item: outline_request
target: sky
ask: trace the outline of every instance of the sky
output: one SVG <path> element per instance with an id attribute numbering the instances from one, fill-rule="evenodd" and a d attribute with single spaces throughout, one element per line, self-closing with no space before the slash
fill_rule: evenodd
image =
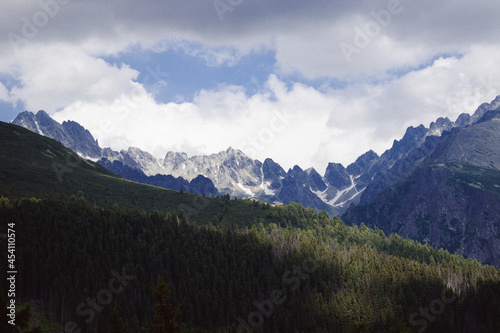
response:
<path id="1" fill-rule="evenodd" d="M 305 169 L 313 166 L 322 174 L 330 161 L 348 165 L 370 148 L 380 154 L 392 146 L 393 140 L 402 138 L 408 126 L 428 125 L 439 117 L 447 117 L 454 121 L 462 112 L 473 113 L 481 103 L 493 100 L 500 90 L 500 2 L 491 0 L 477 1 L 453 0 L 432 1 L 393 0 L 335 1 L 309 0 L 32 0 L 1 0 L 0 9 L 0 121 L 12 121 L 19 112 L 45 110 L 57 121 L 73 120 L 90 130 L 101 146 L 121 150 L 133 145 L 162 158 L 169 151 L 185 152 L 189 155 L 212 154 L 233 147 L 260 161 L 270 157 L 286 169 L 298 165 Z"/>

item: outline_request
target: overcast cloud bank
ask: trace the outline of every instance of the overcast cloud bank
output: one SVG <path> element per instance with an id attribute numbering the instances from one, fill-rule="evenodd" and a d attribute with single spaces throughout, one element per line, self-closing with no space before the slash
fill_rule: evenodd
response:
<path id="1" fill-rule="evenodd" d="M 216 153 L 230 146 L 242 149 L 255 159 L 272 158 L 287 168 L 297 164 L 304 168 L 313 166 L 322 171 L 330 161 L 348 164 L 369 148 L 381 153 L 400 137 L 408 126 L 427 125 L 441 115 L 454 120 L 462 112 L 473 112 L 480 103 L 492 100 L 498 93 L 500 86 L 500 44 L 498 40 L 500 3 L 493 1 L 468 2 L 446 1 L 365 1 L 345 3 L 341 1 L 252 1 L 221 0 L 216 7 L 211 1 L 114 1 L 44 0 L 25 2 L 7 0 L 1 4 L 0 29 L 3 37 L 0 41 L 0 100 L 11 106 L 1 109 L 3 121 L 13 120 L 13 112 L 44 109 L 58 121 L 75 120 L 90 130 L 103 146 L 121 149 L 134 145 L 161 157 L 169 150 L 186 152 L 191 155 Z M 241 70 L 243 59 L 268 52 L 275 54 L 269 74 L 262 78 L 253 77 L 248 82 L 259 87 L 256 92 L 244 84 L 234 84 L 231 75 L 214 75 L 212 87 L 192 91 L 193 98 L 168 101 L 161 97 L 175 85 L 167 74 L 175 68 L 161 60 L 161 54 L 175 49 L 189 61 L 203 61 L 208 68 Z M 129 60 L 152 52 L 160 56 L 147 66 L 154 71 L 134 67 Z M 106 60 L 110 55 L 119 60 L 113 63 Z"/>

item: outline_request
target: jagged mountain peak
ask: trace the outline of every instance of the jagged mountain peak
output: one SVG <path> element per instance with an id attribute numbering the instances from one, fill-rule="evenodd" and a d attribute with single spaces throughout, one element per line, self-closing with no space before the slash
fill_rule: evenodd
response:
<path id="1" fill-rule="evenodd" d="M 169 151 L 165 156 L 164 161 L 164 165 L 170 163 L 177 163 L 175 164 L 181 163 L 187 160 L 188 160 L 188 156 L 186 153 L 182 152 L 177 152 Z"/>
<path id="2" fill-rule="evenodd" d="M 500 109 L 497 111 L 488 111 L 475 123 L 464 128 L 458 128 L 452 131 L 442 139 L 435 149 L 426 159 L 426 163 L 434 163 L 452 161 L 471 164 L 482 167 L 493 168 L 500 171 L 500 121 L 498 121 L 500 117 Z"/>
<path id="3" fill-rule="evenodd" d="M 231 146 L 229 146 L 226 150 L 225 152 L 228 154 L 234 154 L 238 152 L 242 152 L 240 151 L 235 149 Z"/>
<path id="4" fill-rule="evenodd" d="M 139 158 L 147 161 L 148 162 L 157 162 L 157 158 L 148 152 L 144 151 L 141 149 L 137 147 L 130 147 L 125 151 L 123 150 L 121 151 L 130 156 L 135 158 Z"/>
<path id="5" fill-rule="evenodd" d="M 470 124 L 477 122 L 485 113 L 489 111 L 494 110 L 500 107 L 500 95 L 498 95 L 494 100 L 489 103 L 485 103 L 481 104 L 471 117 L 469 125 Z"/>
<path id="6" fill-rule="evenodd" d="M 37 133 L 36 127 L 34 131 L 33 128 L 35 116 L 32 112 L 28 111 L 24 111 L 19 113 L 13 121 L 11 121 L 12 124 L 16 124 L 26 128 L 32 131 L 33 132 Z"/>
<path id="7" fill-rule="evenodd" d="M 235 149 L 230 146 L 225 150 L 220 151 L 216 153 L 205 155 L 194 155 L 190 157 L 184 152 L 178 152 L 170 151 L 165 155 L 165 160 L 180 160 L 178 161 L 188 160 L 211 159 L 217 158 L 220 159 L 229 159 L 233 158 L 244 159 L 252 159 L 244 153 L 240 149 Z"/>
<path id="8" fill-rule="evenodd" d="M 263 166 L 266 167 L 276 167 L 280 169 L 281 171 L 281 173 L 285 173 L 284 169 L 277 163 L 271 158 L 266 158 L 263 163 Z"/>
<path id="9" fill-rule="evenodd" d="M 324 176 L 328 183 L 334 187 L 339 190 L 346 188 L 352 184 L 351 179 L 349 174 L 342 164 L 338 163 L 329 163 Z"/>
<path id="10" fill-rule="evenodd" d="M 312 167 L 309 168 L 303 171 L 307 174 L 310 175 L 320 174 Z"/>
<path id="11" fill-rule="evenodd" d="M 225 158 L 236 158 L 246 160 L 252 160 L 253 162 L 253 159 L 252 159 L 242 151 L 238 149 L 234 149 L 234 148 L 230 146 L 225 151 L 221 151 L 217 154 L 213 154 L 212 156 L 214 155 L 219 156 Z"/>
<path id="12" fill-rule="evenodd" d="M 135 147 L 130 147 L 126 150 L 121 150 L 120 153 L 110 159 L 111 163 L 116 160 L 121 162 L 128 166 L 138 169 L 144 172 L 146 175 L 151 176 L 160 173 L 161 167 L 155 157 L 149 153 L 143 151 L 139 148 Z"/>
<path id="13" fill-rule="evenodd" d="M 40 119 L 44 119 L 42 118 L 53 120 L 47 112 L 43 110 L 39 110 L 36 114 L 36 117 Z"/>
<path id="14" fill-rule="evenodd" d="M 32 118 L 39 117 L 47 117 L 52 119 L 45 110 L 40 110 L 35 113 L 26 110 L 21 112 L 20 112 L 16 118 L 24 118 L 28 117 Z M 14 123 L 14 121 L 10 122 L 13 123 Z"/>
<path id="15" fill-rule="evenodd" d="M 36 115 L 33 112 L 25 110 L 25 111 L 20 112 L 16 117 L 15 119 L 29 117 L 33 117 Z M 10 122 L 12 123 L 15 121 Z"/>
<path id="16" fill-rule="evenodd" d="M 329 162 L 329 165 L 328 163 L 327 169 L 330 168 L 344 168 L 344 167 L 341 163 Z"/>
<path id="17" fill-rule="evenodd" d="M 400 141 L 416 140 L 420 140 L 422 133 L 428 132 L 427 131 L 427 129 L 423 124 L 419 124 L 421 125 L 415 127 L 413 126 L 408 127 L 403 137 Z"/>
<path id="18" fill-rule="evenodd" d="M 21 112 L 12 122 L 12 123 L 26 128 L 38 134 L 46 136 L 61 142 L 65 146 L 84 156 L 95 159 L 101 157 L 102 151 L 97 142 L 93 137 L 90 132 L 75 122 L 64 122 L 62 125 L 52 119 L 48 113 L 42 110 L 41 110 L 34 114 L 28 111 Z"/>
<path id="19" fill-rule="evenodd" d="M 74 139 L 75 143 L 75 147 L 78 147 L 82 154 L 89 157 L 94 158 L 100 157 L 102 155 L 102 151 L 97 140 L 95 140 L 90 132 L 82 126 L 76 122 L 72 121 L 63 121 L 62 126 L 70 137 Z M 47 114 L 47 117 L 51 118 Z"/>
<path id="20" fill-rule="evenodd" d="M 368 171 L 378 160 L 380 158 L 379 155 L 372 150 L 369 150 L 369 151 L 358 157 L 355 162 L 349 165 L 346 169 L 348 173 L 354 176 L 358 176 Z"/>
<path id="21" fill-rule="evenodd" d="M 359 157 L 358 158 L 357 160 L 364 159 L 374 159 L 379 157 L 379 155 L 374 151 L 372 150 L 370 150 L 368 151 Z"/>
<path id="22" fill-rule="evenodd" d="M 277 182 L 282 178 L 283 178 L 287 175 L 285 171 L 279 164 L 275 162 L 270 158 L 266 158 L 263 164 L 262 165 L 262 172 L 264 176 L 264 181 Z"/>
<path id="23" fill-rule="evenodd" d="M 125 151 L 128 153 L 146 153 L 140 149 L 141 148 L 131 146 Z M 124 151 L 126 150 L 121 150 Z"/>
<path id="24" fill-rule="evenodd" d="M 29 111 L 24 111 L 18 114 L 18 115 L 11 123 L 22 126 L 36 133 L 46 136 L 50 136 L 45 133 L 42 128 L 50 126 L 57 126 L 55 125 L 62 126 L 56 122 L 44 111 L 40 110 L 35 114 Z"/>
<path id="25" fill-rule="evenodd" d="M 464 127 L 468 125 L 469 124 L 471 120 L 471 116 L 467 113 L 461 113 L 457 118 L 455 122 L 456 126 L 460 127 Z"/>
<path id="26" fill-rule="evenodd" d="M 428 136 L 441 136 L 443 132 L 445 132 L 449 131 L 454 127 L 454 123 L 451 122 L 449 118 L 445 117 L 439 117 L 435 122 L 431 122 L 427 135 Z"/>
<path id="27" fill-rule="evenodd" d="M 64 121 L 62 122 L 62 126 L 77 128 L 79 128 L 86 130 L 84 131 L 88 131 L 88 130 L 84 129 L 85 128 L 78 123 L 74 121 L 70 120 L 66 121 Z"/>
<path id="28" fill-rule="evenodd" d="M 292 169 L 291 167 L 288 172 L 289 174 L 292 173 L 303 173 L 303 169 L 297 165 L 294 165 Z"/>
<path id="29" fill-rule="evenodd" d="M 496 110 L 487 111 L 477 122 L 478 123 L 486 122 L 495 119 L 499 119 L 500 117 L 500 108 L 499 108 Z"/>

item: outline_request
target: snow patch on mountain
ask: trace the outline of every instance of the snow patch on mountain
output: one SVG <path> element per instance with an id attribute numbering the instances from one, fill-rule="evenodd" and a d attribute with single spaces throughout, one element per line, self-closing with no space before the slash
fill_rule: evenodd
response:
<path id="1" fill-rule="evenodd" d="M 38 132 L 38 134 L 45 136 L 48 136 L 46 135 L 45 134 L 40 127 L 38 121 L 35 120 L 34 122 Z"/>
<path id="2" fill-rule="evenodd" d="M 362 193 L 364 189 L 360 191 L 357 190 L 357 185 L 355 179 L 360 177 L 351 175 L 349 176 L 351 183 L 348 187 L 341 190 L 336 190 L 330 185 L 326 190 L 322 191 L 314 191 L 311 189 L 312 192 L 325 203 L 330 206 L 338 208 L 342 208 L 354 200 Z"/>
<path id="3" fill-rule="evenodd" d="M 273 190 L 268 187 L 264 187 L 264 194 L 270 196 L 274 196 L 278 193 L 277 192 L 276 190 Z"/>
<path id="4" fill-rule="evenodd" d="M 244 186 L 240 183 L 235 184 L 247 195 L 253 198 L 255 195 L 250 189 Z"/>

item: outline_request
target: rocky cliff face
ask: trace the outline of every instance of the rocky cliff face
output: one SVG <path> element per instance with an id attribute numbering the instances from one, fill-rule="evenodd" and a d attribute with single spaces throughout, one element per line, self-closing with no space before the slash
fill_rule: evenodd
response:
<path id="1" fill-rule="evenodd" d="M 191 193 L 199 193 L 199 194 L 213 197 L 219 194 L 217 189 L 211 180 L 200 175 L 189 182 L 181 177 L 174 177 L 170 175 L 160 175 L 148 176 L 138 169 L 125 165 L 119 161 L 110 162 L 108 159 L 103 158 L 97 162 L 110 171 L 121 176 L 125 179 L 145 184 L 147 184 L 169 189 Z"/>
<path id="2" fill-rule="evenodd" d="M 117 154 L 107 153 L 109 161 L 119 161 L 126 165 L 140 170 L 150 176 L 157 174 L 170 175 L 190 180 L 199 175 L 210 178 L 220 193 L 238 197 L 249 197 L 272 203 L 277 201 L 285 204 L 296 202 L 318 210 L 325 210 L 332 214 L 339 215 L 350 202 L 358 196 L 359 192 L 354 183 L 354 179 L 342 165 L 331 163 L 326 170 L 325 176 L 321 176 L 313 167 L 303 171 L 299 166 L 295 166 L 287 172 L 278 164 L 271 159 L 266 159 L 264 163 L 250 158 L 241 151 L 229 148 L 225 151 L 210 155 L 188 157 L 185 153 L 168 152 L 163 159 L 157 158 L 136 148 L 129 148 L 127 151 L 123 150 Z M 358 162 L 358 169 L 363 171 L 364 163 L 373 163 L 370 159 L 377 157 L 374 153 Z"/>
<path id="3" fill-rule="evenodd" d="M 212 180 L 218 189 L 222 192 L 237 196 L 252 196 L 264 190 L 266 186 L 263 181 L 262 167 L 262 163 L 256 160 L 251 159 L 242 152 L 234 149 L 230 147 L 225 151 L 206 156 L 195 156 L 188 158 L 183 154 L 167 153 L 165 159 L 158 161 L 163 167 L 162 173 L 177 176 L 181 176 L 187 179 L 192 179 L 200 174 Z"/>
<path id="4" fill-rule="evenodd" d="M 491 111 L 487 112 L 474 124 L 465 128 L 457 129 L 453 130 L 444 136 L 438 147 L 431 153 L 427 159 L 428 162 L 458 161 L 484 167 L 494 168 L 500 171 L 500 110 L 496 111 Z"/>
<path id="5" fill-rule="evenodd" d="M 470 125 L 475 123 L 479 121 L 484 115 L 486 113 L 489 111 L 495 110 L 499 108 L 500 108 L 500 95 L 499 94 L 493 101 L 489 103 L 482 103 L 471 117 L 467 125 Z"/>
<path id="6" fill-rule="evenodd" d="M 440 137 L 429 136 L 419 148 L 415 149 L 403 159 L 395 163 L 390 172 L 378 173 L 367 189 L 370 200 L 359 205 L 350 207 L 342 217 L 348 223 L 359 223 L 363 222 L 369 226 L 376 226 L 387 233 L 398 233 L 429 244 L 436 247 L 442 247 L 452 252 L 456 252 L 483 262 L 500 266 L 500 110 L 483 111 L 482 116 L 473 124 L 463 127 L 454 127 Z"/>
<path id="7" fill-rule="evenodd" d="M 102 150 L 99 146 L 98 142 L 93 138 L 90 132 L 77 123 L 72 121 L 64 122 L 62 125 L 55 121 L 44 111 L 39 111 L 36 115 L 26 111 L 19 114 L 12 123 L 26 128 L 34 132 L 54 139 L 60 142 L 65 146 L 69 148 L 83 156 L 96 159 L 101 157 Z"/>
<path id="8" fill-rule="evenodd" d="M 466 164 L 450 162 L 428 165 L 417 168 L 406 180 L 384 190 L 368 205 L 360 205 L 349 208 L 342 218 L 345 222 L 359 224 L 363 222 L 370 227 L 376 226 L 387 234 L 396 233 L 428 244 L 446 249 L 451 253 L 455 252 L 482 262 L 500 266 L 500 172 L 493 169 L 488 169 Z"/>
<path id="9" fill-rule="evenodd" d="M 433 154 L 434 150 L 439 146 L 439 152 L 435 152 L 433 159 L 437 161 L 435 157 L 440 156 L 439 161 L 458 160 L 484 166 L 497 164 L 498 158 L 496 154 L 500 154 L 498 148 L 484 142 L 498 139 L 498 133 L 488 125 L 483 126 L 491 129 L 478 132 L 476 126 L 474 130 L 467 129 L 472 125 L 483 122 L 491 117 L 496 118 L 497 108 L 500 108 L 500 96 L 490 103 L 483 103 L 472 116 L 465 114 L 460 115 L 454 123 L 447 118 L 440 118 L 430 124 L 429 130 L 422 125 L 415 127 L 409 127 L 401 140 L 395 140 L 392 147 L 384 153 L 360 175 L 364 177 L 356 182 L 366 186 L 358 201 L 361 204 L 369 204 L 382 191 L 396 183 L 405 179 L 419 166 L 425 161 L 430 162 L 429 155 Z M 457 143 L 463 141 L 452 139 L 457 135 L 463 137 L 468 136 L 467 143 Z M 473 141 L 474 135 L 478 139 Z"/>

